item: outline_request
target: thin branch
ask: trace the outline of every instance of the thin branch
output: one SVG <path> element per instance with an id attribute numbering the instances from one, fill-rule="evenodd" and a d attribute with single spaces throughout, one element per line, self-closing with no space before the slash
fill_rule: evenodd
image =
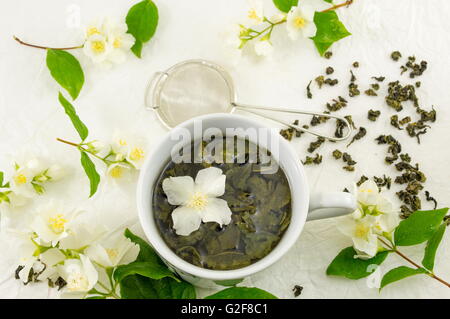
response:
<path id="1" fill-rule="evenodd" d="M 416 263 L 397 249 L 398 248 L 394 247 L 379 237 L 377 238 L 387 247 L 414 266 L 419 269 L 424 269 L 426 270 L 428 275 L 438 281 L 450 288 L 450 283 L 449 283 L 437 276 L 433 273 L 427 270 Z"/>
<path id="2" fill-rule="evenodd" d="M 79 49 L 83 47 L 83 45 L 72 47 L 59 48 L 47 47 L 33 44 L 27 43 L 15 36 L 13 36 L 13 39 L 17 41 L 19 43 L 23 45 L 35 48 L 47 50 L 47 49 L 58 50 L 68 50 Z"/>
<path id="3" fill-rule="evenodd" d="M 58 138 L 56 140 L 63 143 L 73 146 L 77 147 L 78 149 L 80 146 L 81 145 L 71 142 Z"/>
<path id="4" fill-rule="evenodd" d="M 341 7 L 346 6 L 348 7 L 349 6 L 353 3 L 354 0 L 348 0 L 343 3 L 335 5 L 329 8 L 322 11 L 320 12 L 326 12 L 335 10 Z"/>

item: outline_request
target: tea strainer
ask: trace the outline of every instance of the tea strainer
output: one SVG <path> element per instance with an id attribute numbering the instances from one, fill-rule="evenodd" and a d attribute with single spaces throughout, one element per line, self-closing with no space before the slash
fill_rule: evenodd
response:
<path id="1" fill-rule="evenodd" d="M 197 116 L 215 113 L 232 113 L 238 110 L 244 111 L 279 123 L 290 128 L 334 141 L 346 140 L 352 133 L 352 128 L 349 122 L 343 117 L 335 116 L 330 114 L 305 111 L 289 108 L 280 108 L 242 104 L 237 102 L 237 97 L 231 76 L 224 68 L 214 63 L 203 60 L 188 60 L 177 64 L 162 72 L 157 72 L 149 83 L 145 93 L 145 106 L 155 111 L 159 119 L 166 127 L 170 129 L 183 122 Z M 343 137 L 327 136 L 322 134 L 265 114 L 264 111 L 293 114 L 328 117 L 342 121 L 347 128 L 347 132 Z"/>

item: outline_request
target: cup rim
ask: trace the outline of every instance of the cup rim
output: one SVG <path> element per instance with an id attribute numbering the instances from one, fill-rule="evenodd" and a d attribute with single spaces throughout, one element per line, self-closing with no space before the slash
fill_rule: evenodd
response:
<path id="1" fill-rule="evenodd" d="M 151 200 L 154 184 L 161 173 L 159 168 L 157 174 L 152 174 L 153 157 L 161 156 L 161 148 L 171 141 L 169 131 L 147 157 L 140 171 L 137 189 L 137 206 L 140 223 L 149 242 L 159 256 L 171 266 L 182 273 L 193 276 L 218 281 L 240 279 L 256 273 L 270 266 L 281 258 L 294 244 L 298 238 L 306 221 L 309 203 L 309 189 L 305 172 L 301 162 L 291 145 L 277 133 L 271 132 L 272 136 L 276 138 L 283 156 L 277 159 L 288 180 L 291 193 L 292 209 L 291 222 L 280 241 L 269 254 L 253 264 L 241 268 L 229 270 L 217 270 L 207 269 L 191 264 L 175 254 L 164 241 L 158 230 L 154 221 Z M 232 121 L 229 123 L 245 123 L 250 127 L 261 128 L 266 127 L 254 119 L 235 114 L 223 113 L 214 113 L 193 118 L 180 124 L 172 130 L 190 127 L 196 121 Z M 170 159 L 170 150 L 166 156 Z M 239 127 L 234 124 L 230 127 Z"/>

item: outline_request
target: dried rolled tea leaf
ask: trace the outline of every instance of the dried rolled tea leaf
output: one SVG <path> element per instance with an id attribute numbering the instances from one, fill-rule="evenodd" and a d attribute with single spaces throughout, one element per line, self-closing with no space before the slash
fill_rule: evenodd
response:
<path id="1" fill-rule="evenodd" d="M 392 155 L 395 159 L 396 161 L 398 154 L 400 154 L 402 149 L 401 144 L 394 138 L 390 135 L 381 135 L 375 139 L 378 143 L 379 144 L 387 144 L 389 145 L 388 149 L 388 153 Z"/>
<path id="2" fill-rule="evenodd" d="M 329 103 L 326 104 L 327 109 L 331 112 L 335 112 L 347 106 L 348 101 L 344 98 L 342 96 L 338 96 L 338 98 L 337 99 L 333 99 L 331 104 Z"/>
<path id="3" fill-rule="evenodd" d="M 330 118 L 327 116 L 320 116 L 314 115 L 311 120 L 310 123 L 311 126 L 316 126 L 320 124 L 326 123 Z"/>
<path id="4" fill-rule="evenodd" d="M 405 117 L 399 121 L 399 123 L 400 125 L 404 125 L 411 122 L 411 117 L 409 116 L 407 116 Z"/>
<path id="5" fill-rule="evenodd" d="M 410 193 L 405 190 L 402 190 L 396 193 L 396 194 L 403 203 L 408 206 L 410 210 L 415 211 L 421 209 L 421 202 L 417 195 L 414 195 Z"/>
<path id="6" fill-rule="evenodd" d="M 334 69 L 333 68 L 329 66 L 329 67 L 326 68 L 326 74 L 329 75 L 333 73 L 334 71 Z"/>
<path id="7" fill-rule="evenodd" d="M 332 154 L 335 159 L 340 159 L 342 156 L 343 155 L 342 152 L 336 149 L 337 150 L 334 150 Z"/>
<path id="8" fill-rule="evenodd" d="M 386 175 L 382 175 L 384 176 L 382 177 L 373 176 L 373 179 L 375 183 L 376 183 L 380 190 L 381 190 L 382 187 L 386 187 L 389 190 L 391 187 L 392 181 L 391 177 L 387 177 Z"/>
<path id="9" fill-rule="evenodd" d="M 355 168 L 353 167 L 355 166 L 347 165 L 349 166 L 344 166 L 343 169 L 350 172 L 353 172 Z"/>
<path id="10" fill-rule="evenodd" d="M 402 65 L 401 67 L 400 65 L 401 73 L 399 74 L 404 75 L 402 74 L 408 71 L 408 68 L 406 66 Z"/>
<path id="11" fill-rule="evenodd" d="M 436 199 L 430 195 L 429 191 L 425 191 L 426 200 L 428 201 L 432 201 L 434 204 L 434 208 L 432 209 L 436 209 L 438 204 L 437 203 Z"/>
<path id="12" fill-rule="evenodd" d="M 374 79 L 379 82 L 383 82 L 385 79 L 385 77 L 381 76 L 377 77 L 371 77 Z"/>
<path id="13" fill-rule="evenodd" d="M 343 117 L 349 122 L 349 123 L 352 128 L 353 129 L 357 129 L 351 115 L 347 115 Z"/>
<path id="14" fill-rule="evenodd" d="M 368 112 L 368 119 L 373 122 L 377 120 L 381 113 L 379 110 L 374 110 L 370 109 Z"/>
<path id="15" fill-rule="evenodd" d="M 317 140 L 315 142 L 311 142 L 307 150 L 310 153 L 312 153 L 318 148 L 325 142 L 325 138 L 321 137 L 317 137 Z"/>
<path id="16" fill-rule="evenodd" d="M 359 180 L 356 184 L 358 187 L 362 185 L 364 182 L 368 180 L 368 179 L 369 178 L 364 175 L 362 175 Z"/>
<path id="17" fill-rule="evenodd" d="M 333 86 L 337 84 L 338 84 L 338 79 L 336 79 L 326 78 L 323 83 L 328 85 Z"/>
<path id="18" fill-rule="evenodd" d="M 307 97 L 308 99 L 312 99 L 313 96 L 311 92 L 310 86 L 312 82 L 313 81 L 310 81 L 307 86 L 306 89 L 307 93 Z"/>
<path id="19" fill-rule="evenodd" d="M 396 128 L 400 130 L 404 130 L 400 126 L 398 115 L 392 115 L 390 119 L 390 124 Z"/>
<path id="20" fill-rule="evenodd" d="M 318 165 L 318 164 L 322 163 L 322 155 L 316 153 L 315 157 L 306 156 L 306 159 L 303 161 L 301 162 L 305 165 L 309 165 L 314 164 Z"/>
<path id="21" fill-rule="evenodd" d="M 328 51 L 324 53 L 324 56 L 326 59 L 330 59 L 332 57 L 333 53 L 330 51 Z"/>
<path id="22" fill-rule="evenodd" d="M 356 81 L 356 77 L 353 72 L 354 71 L 350 70 L 351 76 L 350 82 L 355 82 Z"/>
<path id="23" fill-rule="evenodd" d="M 410 182 L 409 182 L 405 190 L 409 193 L 414 195 L 418 195 L 421 190 L 423 189 L 423 185 L 420 182 L 416 181 L 412 181 Z"/>
<path id="24" fill-rule="evenodd" d="M 19 274 L 21 270 L 25 268 L 25 266 L 21 265 L 20 265 L 16 268 L 15 272 L 15 276 L 14 276 L 16 280 L 19 280 L 20 278 Z"/>
<path id="25" fill-rule="evenodd" d="M 360 62 L 357 61 L 353 62 L 352 66 L 353 64 L 353 67 L 358 68 L 359 67 L 359 63 Z"/>
<path id="26" fill-rule="evenodd" d="M 350 142 L 347 146 L 348 147 L 354 142 L 361 139 L 362 138 L 366 135 L 367 131 L 364 127 L 360 127 L 358 132 L 354 136 Z"/>
<path id="27" fill-rule="evenodd" d="M 292 290 L 294 293 L 294 297 L 296 297 L 300 296 L 303 290 L 303 287 L 298 285 L 295 285 L 293 289 Z"/>
<path id="28" fill-rule="evenodd" d="M 377 94 L 374 89 L 370 88 L 372 89 L 368 89 L 363 92 L 368 96 L 377 96 Z"/>
<path id="29" fill-rule="evenodd" d="M 342 156 L 343 161 L 349 165 L 352 166 L 354 166 L 357 162 L 352 159 L 351 155 L 345 152 L 344 152 Z"/>
<path id="30" fill-rule="evenodd" d="M 409 170 L 417 170 L 417 167 L 415 167 L 408 163 L 404 162 L 400 162 L 396 164 L 395 165 L 395 166 L 398 171 Z"/>
<path id="31" fill-rule="evenodd" d="M 416 108 L 416 111 L 421 117 L 420 121 L 425 122 L 435 122 L 436 120 L 436 112 L 433 106 L 432 105 L 432 110 L 428 112 L 424 110 L 419 107 Z"/>
<path id="32" fill-rule="evenodd" d="M 282 137 L 289 141 L 291 141 L 295 134 L 295 129 L 288 127 L 290 128 L 280 130 L 280 132 L 279 132 Z"/>
<path id="33" fill-rule="evenodd" d="M 352 97 L 360 95 L 360 92 L 358 88 L 358 85 L 354 83 L 350 83 L 348 87 L 349 91 L 349 96 Z"/>
<path id="34" fill-rule="evenodd" d="M 334 135 L 334 136 L 338 138 L 342 138 L 343 136 L 343 132 L 346 126 L 345 122 L 339 119 L 337 119 L 336 122 L 336 129 Z"/>
<path id="35" fill-rule="evenodd" d="M 427 63 L 426 61 L 422 61 L 419 63 L 415 63 L 416 59 L 414 56 L 410 56 L 409 58 L 408 56 L 408 60 L 404 66 L 402 66 L 402 73 L 407 71 L 405 70 L 410 69 L 411 71 L 409 75 L 410 78 L 414 78 L 423 74 L 427 68 Z"/>
<path id="36" fill-rule="evenodd" d="M 418 144 L 420 144 L 420 135 L 422 135 L 426 133 L 427 132 L 427 128 L 430 128 L 430 126 L 425 124 L 424 123 L 422 120 L 419 120 L 419 121 L 411 123 L 409 123 L 406 127 L 406 132 L 407 130 L 409 136 L 412 137 L 416 137 L 417 139 Z"/>
<path id="37" fill-rule="evenodd" d="M 419 81 L 415 82 L 415 84 L 416 88 L 420 88 L 421 87 L 421 83 L 422 82 Z"/>
<path id="38" fill-rule="evenodd" d="M 401 58 L 402 55 L 401 54 L 399 51 L 395 51 L 391 53 L 391 56 L 392 60 L 397 61 Z"/>
<path id="39" fill-rule="evenodd" d="M 397 161 L 399 157 L 397 155 L 394 155 L 390 156 L 386 156 L 385 158 L 385 162 L 388 164 L 392 164 L 396 161 Z"/>
<path id="40" fill-rule="evenodd" d="M 403 109 L 402 102 L 409 101 L 413 102 L 414 106 L 418 108 L 419 104 L 418 99 L 415 92 L 415 87 L 411 85 L 407 85 L 403 86 L 398 81 L 388 83 L 388 95 L 384 98 L 387 104 L 398 112 Z"/>
<path id="41" fill-rule="evenodd" d="M 325 79 L 323 75 L 321 75 L 317 77 L 316 76 L 315 81 L 319 87 L 320 89 L 324 83 Z"/>
<path id="42" fill-rule="evenodd" d="M 374 90 L 378 91 L 380 89 L 380 85 L 378 83 L 375 83 L 371 84 L 371 86 Z"/>
<path id="43" fill-rule="evenodd" d="M 411 162 L 411 158 L 409 154 L 407 153 L 403 153 L 405 154 L 400 154 L 400 157 L 402 161 L 409 163 Z"/>
<path id="44" fill-rule="evenodd" d="M 401 205 L 400 208 L 401 214 L 401 218 L 405 219 L 409 217 L 413 212 L 407 205 Z"/>

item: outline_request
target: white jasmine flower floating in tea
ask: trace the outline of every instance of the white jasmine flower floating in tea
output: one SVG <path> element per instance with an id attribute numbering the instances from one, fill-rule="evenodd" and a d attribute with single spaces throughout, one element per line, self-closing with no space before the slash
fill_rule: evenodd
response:
<path id="1" fill-rule="evenodd" d="M 378 187 L 374 181 L 368 180 L 359 187 L 356 192 L 358 207 L 351 215 L 345 217 L 339 225 L 339 229 L 345 234 L 352 238 L 354 249 L 358 254 L 355 258 L 367 259 L 375 256 L 378 252 L 382 248 L 377 236 L 383 236 L 390 239 L 392 231 L 396 228 L 400 221 L 398 210 L 394 209 L 392 204 L 381 194 Z"/>
<path id="2" fill-rule="evenodd" d="M 222 196 L 225 191 L 225 184 L 226 178 L 221 169 L 213 167 L 209 167 L 198 172 L 195 180 L 189 176 L 171 177 L 164 179 L 162 186 L 170 204 L 179 206 L 172 213 L 173 227 L 178 235 L 187 236 L 200 227 L 201 222 L 215 222 L 221 225 L 228 225 L 231 221 L 231 211 L 226 201 L 217 197 Z"/>

